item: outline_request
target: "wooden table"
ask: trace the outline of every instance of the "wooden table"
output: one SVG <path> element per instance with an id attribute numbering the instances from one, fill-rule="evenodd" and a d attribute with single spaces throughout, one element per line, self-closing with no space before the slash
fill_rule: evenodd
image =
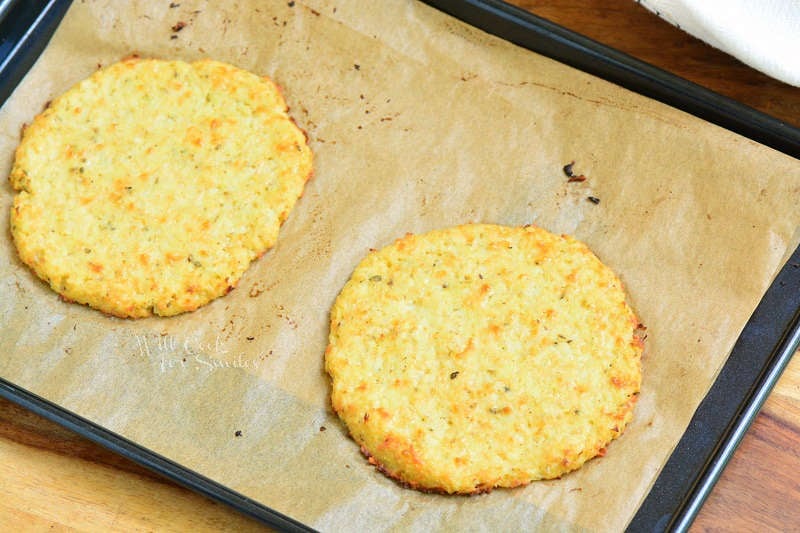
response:
<path id="1" fill-rule="evenodd" d="M 48 529 L 182 531 L 258 530 L 259 526 L 227 507 L 211 502 L 5 400 L 0 400 L 0 524 L 43 530 Z M 668 25 L 631 0 L 513 0 L 514 4 L 654 65 L 776 117 L 795 126 L 800 126 L 800 90 L 769 78 Z M 694 531 L 781 531 L 800 527 L 800 358 L 795 356 L 692 526 Z"/>

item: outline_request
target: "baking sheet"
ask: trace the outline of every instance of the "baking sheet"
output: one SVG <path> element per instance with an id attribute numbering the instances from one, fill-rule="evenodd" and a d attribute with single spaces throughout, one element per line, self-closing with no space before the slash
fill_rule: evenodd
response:
<path id="1" fill-rule="evenodd" d="M 20 129 L 48 100 L 98 67 L 130 53 L 188 59 L 210 56 L 271 76 L 282 85 L 298 123 L 307 130 L 317 157 L 317 175 L 282 231 L 278 245 L 251 268 L 236 291 L 196 313 L 171 319 L 117 320 L 59 301 L 18 262 L 8 237 L 2 242 L 4 295 L 1 376 L 232 489 L 320 529 L 351 527 L 421 529 L 447 527 L 494 529 L 534 524 L 560 529 L 620 530 L 632 517 L 788 250 L 799 222 L 796 160 L 672 109 L 493 38 L 421 4 L 397 1 L 367 8 L 355 2 L 193 5 L 130 4 L 130 12 L 115 4 L 75 4 L 40 61 L 2 110 L 0 151 L 8 169 Z M 644 386 L 634 423 L 605 457 L 560 480 L 473 498 L 452 498 L 419 494 L 396 486 L 367 466 L 330 412 L 322 363 L 329 305 L 366 249 L 386 244 L 407 231 L 421 231 L 468 221 L 535 224 L 581 237 L 620 274 L 648 331 Z M 587 182 L 567 185 L 561 167 L 572 160 Z M 6 217 L 12 193 L 6 184 L 1 197 Z"/>
<path id="2" fill-rule="evenodd" d="M 429 4 L 475 27 L 533 51 L 684 111 L 800 159 L 800 129 L 661 69 L 561 26 L 502 0 L 424 0 Z"/>

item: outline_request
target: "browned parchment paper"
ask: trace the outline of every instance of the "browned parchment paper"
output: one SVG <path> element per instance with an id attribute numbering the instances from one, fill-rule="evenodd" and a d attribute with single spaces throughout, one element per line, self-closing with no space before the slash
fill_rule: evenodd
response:
<path id="1" fill-rule="evenodd" d="M 621 530 L 633 516 L 786 253 L 800 222 L 800 168 L 797 161 L 677 111 L 483 34 L 420 3 L 410 1 L 182 2 L 172 8 L 168 2 L 75 2 L 47 50 L 0 113 L 0 154 L 7 173 L 21 129 L 50 99 L 98 68 L 129 54 L 186 59 L 213 57 L 273 77 L 283 88 L 296 120 L 308 132 L 316 157 L 316 175 L 283 228 L 277 246 L 252 266 L 234 292 L 195 313 L 166 319 L 119 320 L 61 300 L 19 263 L 6 228 L 1 239 L 0 376 L 229 487 L 320 530 L 509 530 L 538 526 L 552 530 Z M 371 247 L 382 247 L 407 232 L 419 232 L 471 221 L 536 225 L 582 238 L 619 274 L 648 333 L 641 399 L 631 426 L 604 457 L 561 479 L 469 498 L 426 495 L 400 487 L 369 467 L 329 409 L 329 384 L 322 368 L 329 307 L 355 265 Z M 562 165 L 575 160 L 574 170 L 588 178 L 582 183 L 566 183 Z M 1 189 L 2 220 L 7 220 L 13 192 L 7 183 Z"/>

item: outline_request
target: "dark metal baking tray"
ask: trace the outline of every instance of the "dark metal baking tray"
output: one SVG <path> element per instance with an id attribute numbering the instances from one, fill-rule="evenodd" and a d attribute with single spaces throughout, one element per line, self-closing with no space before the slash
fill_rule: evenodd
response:
<path id="1" fill-rule="evenodd" d="M 719 375 L 695 413 L 687 429 L 628 527 L 630 531 L 686 531 L 795 351 L 800 347 L 800 246 L 783 266 L 747 323 Z M 425 0 L 428 4 L 496 36 L 692 114 L 800 159 L 800 129 L 698 86 L 499 0 Z M 228 505 L 274 528 L 289 531 L 307 531 L 309 527 L 149 450 L 22 388 L 0 377 L 0 395 L 201 494 Z M 69 6 L 70 0 L 1 0 L 0 5 L 0 106 L 4 103 L 46 45 Z"/>

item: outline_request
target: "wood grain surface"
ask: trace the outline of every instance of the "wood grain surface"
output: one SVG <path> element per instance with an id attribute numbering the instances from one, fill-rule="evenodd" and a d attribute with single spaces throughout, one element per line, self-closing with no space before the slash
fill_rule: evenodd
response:
<path id="1" fill-rule="evenodd" d="M 206 499 L 5 400 L 0 400 L 0 525 L 2 530 L 169 531 L 245 531 L 262 529 L 258 524 L 226 507 Z M 516 4 L 554 22 L 796 126 L 800 126 L 800 89 L 773 80 L 658 19 L 632 0 L 512 0 Z M 800 531 L 800 357 L 793 359 L 693 524 L 692 531 Z"/>

